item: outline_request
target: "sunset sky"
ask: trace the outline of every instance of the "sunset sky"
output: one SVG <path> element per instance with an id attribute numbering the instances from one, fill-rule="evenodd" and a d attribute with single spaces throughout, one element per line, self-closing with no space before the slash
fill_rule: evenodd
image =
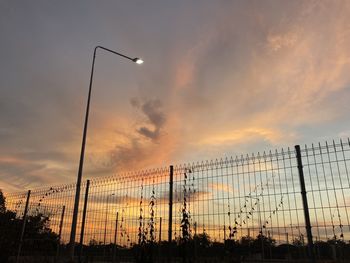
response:
<path id="1" fill-rule="evenodd" d="M 0 189 L 12 191 L 52 184 L 70 183 L 76 180 L 83 124 L 93 51 L 98 44 L 133 57 L 142 57 L 146 63 L 140 66 L 101 50 L 97 53 L 84 173 L 84 179 L 108 176 L 118 172 L 217 158 L 341 138 L 350 137 L 350 1 L 177 1 L 25 1 L 3 0 L 0 7 Z"/>

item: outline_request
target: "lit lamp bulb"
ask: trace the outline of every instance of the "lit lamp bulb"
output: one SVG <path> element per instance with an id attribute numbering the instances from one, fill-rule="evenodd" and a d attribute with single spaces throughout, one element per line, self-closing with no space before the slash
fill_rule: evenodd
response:
<path id="1" fill-rule="evenodd" d="M 134 58 L 133 61 L 138 64 L 143 64 L 144 61 L 142 59 L 138 58 Z"/>

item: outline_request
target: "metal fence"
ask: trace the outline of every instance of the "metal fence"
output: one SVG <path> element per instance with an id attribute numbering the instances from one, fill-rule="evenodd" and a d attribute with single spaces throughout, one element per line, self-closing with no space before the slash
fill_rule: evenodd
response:
<path id="1" fill-rule="evenodd" d="M 350 232 L 349 210 L 350 202 L 350 183 L 348 166 L 350 169 L 350 144 L 349 140 L 301 147 L 299 154 L 295 148 L 286 149 L 176 166 L 172 169 L 164 168 L 116 175 L 83 183 L 81 193 L 76 242 L 84 246 L 99 245 L 104 248 L 99 252 L 105 255 L 111 253 L 112 245 L 127 248 L 140 244 L 173 240 L 178 242 L 190 240 L 199 235 L 205 236 L 215 243 L 224 243 L 230 240 L 240 241 L 244 238 L 263 236 L 274 242 L 276 246 L 285 244 L 305 246 L 309 245 L 305 212 L 309 214 L 312 233 L 316 258 L 321 256 L 317 243 L 333 241 L 337 243 L 350 244 Z M 49 217 L 48 227 L 55 233 L 60 233 L 59 240 L 61 247 L 69 241 L 75 190 L 75 184 L 48 187 L 34 190 L 30 192 L 28 215 L 44 214 Z M 19 218 L 23 217 L 28 193 L 5 193 L 7 210 L 13 210 Z M 302 168 L 308 205 L 307 212 L 303 203 L 300 173 L 298 168 Z M 24 241 L 31 238 L 31 234 L 25 232 Z M 21 254 L 29 253 L 24 248 Z M 301 158 L 298 164 L 297 153 Z M 301 252 L 307 257 L 307 251 Z M 84 216 L 84 203 L 86 207 Z"/>

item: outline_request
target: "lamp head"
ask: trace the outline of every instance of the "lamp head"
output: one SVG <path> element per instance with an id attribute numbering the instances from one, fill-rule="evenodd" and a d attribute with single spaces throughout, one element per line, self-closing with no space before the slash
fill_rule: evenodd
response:
<path id="1" fill-rule="evenodd" d="M 138 58 L 134 58 L 133 61 L 138 64 L 143 64 L 144 61 L 142 59 Z"/>

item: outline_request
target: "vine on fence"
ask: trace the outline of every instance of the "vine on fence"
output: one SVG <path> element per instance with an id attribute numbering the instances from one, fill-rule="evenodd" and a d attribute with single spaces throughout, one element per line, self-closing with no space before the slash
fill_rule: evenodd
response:
<path id="1" fill-rule="evenodd" d="M 142 209 L 143 201 L 143 188 L 144 188 L 143 184 L 143 180 L 142 178 L 141 190 L 140 207 L 139 223 L 138 234 L 138 241 L 139 245 L 143 245 L 144 244 L 146 239 L 145 234 L 144 222 L 143 207 Z"/>
<path id="2" fill-rule="evenodd" d="M 230 239 L 234 238 L 238 231 L 238 227 L 243 227 L 253 215 L 257 206 L 259 205 L 260 199 L 262 197 L 264 189 L 268 187 L 269 185 L 269 180 L 274 178 L 276 174 L 272 174 L 272 177 L 267 179 L 266 183 L 264 185 L 262 184 L 256 185 L 252 191 L 245 197 L 245 201 L 243 205 L 241 206 L 240 206 L 238 215 L 235 217 L 234 222 L 234 227 L 231 227 L 231 223 L 229 226 L 229 233 L 230 231 L 229 237 Z M 251 198 L 255 198 L 256 199 L 255 203 L 254 204 L 249 212 L 247 212 L 248 203 Z M 257 198 L 256 198 L 252 194 L 257 192 L 260 187 L 261 189 L 260 195 L 256 194 Z M 248 214 L 244 219 L 242 215 L 244 211 Z M 231 216 L 230 210 L 230 206 L 229 209 L 229 213 L 228 211 L 229 220 L 230 222 L 230 214 Z M 238 223 L 238 219 L 241 219 L 242 223 Z"/>
<path id="3" fill-rule="evenodd" d="M 183 242 L 187 242 L 190 238 L 190 234 L 189 229 L 190 225 L 189 218 L 189 212 L 187 209 L 187 195 L 188 197 L 187 190 L 187 181 L 188 177 L 187 172 L 185 169 L 184 176 L 183 195 L 184 195 L 183 199 L 182 214 L 181 227 L 180 225 L 182 232 L 182 240 Z M 191 173 L 191 171 L 189 168 L 188 173 Z"/>
<path id="4" fill-rule="evenodd" d="M 128 238 L 127 239 L 127 242 L 130 242 L 130 236 L 127 230 L 126 224 L 125 213 L 125 208 L 123 205 L 122 210 L 121 218 L 120 229 L 120 234 L 121 238 L 124 237 Z M 127 200 L 126 207 L 127 209 L 129 204 L 128 199 L 128 194 L 125 195 L 125 200 Z"/>
<path id="5" fill-rule="evenodd" d="M 150 218 L 149 223 L 149 238 L 150 236 L 149 242 L 152 243 L 155 241 L 155 223 L 154 219 L 155 213 L 154 208 L 156 199 L 155 196 L 154 179 L 153 177 L 153 179 L 152 194 L 150 198 L 149 207 Z"/>
<path id="6" fill-rule="evenodd" d="M 280 202 L 276 207 L 265 221 L 265 222 L 262 227 L 263 228 L 265 229 L 269 223 L 269 220 L 271 220 L 273 215 L 277 215 L 278 210 L 283 206 L 283 197 L 282 195 Z"/>

